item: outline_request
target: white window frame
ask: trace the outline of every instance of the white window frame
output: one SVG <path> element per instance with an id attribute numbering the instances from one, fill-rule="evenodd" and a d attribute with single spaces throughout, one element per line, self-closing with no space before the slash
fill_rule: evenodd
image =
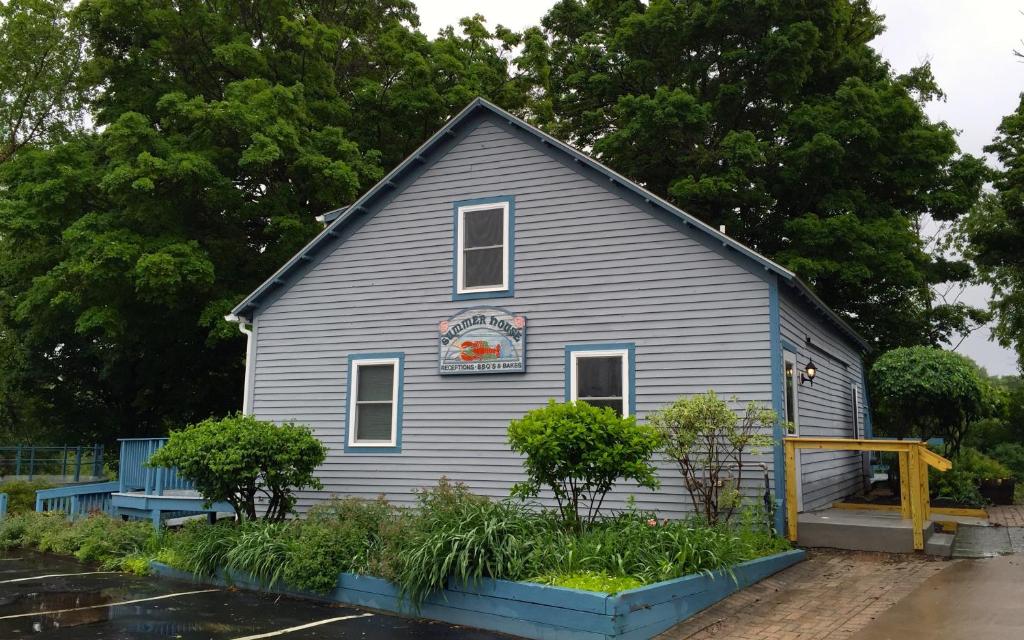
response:
<path id="1" fill-rule="evenodd" d="M 498 292 L 509 291 L 510 281 L 510 208 L 508 200 L 494 202 L 460 206 L 458 210 L 456 235 L 457 239 L 456 258 L 456 294 Z M 502 283 L 498 285 L 475 287 L 464 287 L 464 266 L 465 214 L 483 210 L 492 210 L 501 208 L 503 215 L 503 252 Z"/>
<path id="2" fill-rule="evenodd" d="M 570 352 L 571 363 L 570 380 L 570 400 L 574 402 L 578 400 L 577 370 L 579 358 L 609 357 L 621 357 L 623 417 L 629 417 L 631 402 L 630 392 L 629 349 L 609 349 L 607 350 L 574 350 Z"/>
<path id="3" fill-rule="evenodd" d="M 783 370 L 784 382 L 783 393 L 784 409 L 788 404 L 785 397 L 786 389 L 785 377 L 787 364 L 792 364 L 793 370 L 792 382 L 793 396 L 793 416 L 786 416 L 795 428 L 793 435 L 800 436 L 799 411 L 799 391 L 800 381 L 799 376 L 801 372 L 798 367 L 796 354 L 788 350 L 784 350 L 783 355 Z"/>
<path id="4" fill-rule="evenodd" d="M 784 411 L 788 404 L 785 396 L 787 383 L 785 379 L 787 363 L 792 365 L 793 414 L 789 420 L 794 426 L 793 436 L 800 437 L 799 408 L 800 371 L 796 353 L 786 349 L 783 353 L 783 395 Z M 804 498 L 802 488 L 803 483 L 802 458 L 802 449 L 795 449 L 794 457 L 796 484 L 797 508 L 798 512 L 802 512 L 804 508 Z"/>
<path id="5" fill-rule="evenodd" d="M 347 444 L 349 448 L 366 447 L 392 447 L 397 446 L 400 361 L 399 358 L 390 358 L 357 359 L 352 361 L 349 374 L 351 378 L 349 385 Z M 391 436 L 390 440 L 357 440 L 358 431 L 357 416 L 359 371 L 362 366 L 391 365 L 393 369 L 392 393 Z"/>

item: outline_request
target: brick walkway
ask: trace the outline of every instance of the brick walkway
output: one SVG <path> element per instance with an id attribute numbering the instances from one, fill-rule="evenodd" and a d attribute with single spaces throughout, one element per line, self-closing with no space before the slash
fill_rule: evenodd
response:
<path id="1" fill-rule="evenodd" d="M 997 524 L 1010 527 L 1024 527 L 1024 505 L 1014 505 L 1012 506 L 999 506 L 989 507 L 987 510 L 989 514 L 989 522 L 993 524 Z"/>
<path id="2" fill-rule="evenodd" d="M 808 560 L 730 597 L 658 637 L 663 640 L 844 640 L 896 603 L 929 577 L 950 566 L 949 562 L 907 555 L 829 550 L 811 550 Z"/>

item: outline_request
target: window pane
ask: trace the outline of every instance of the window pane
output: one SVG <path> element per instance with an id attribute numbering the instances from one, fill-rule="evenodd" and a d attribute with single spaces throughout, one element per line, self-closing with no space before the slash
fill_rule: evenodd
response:
<path id="1" fill-rule="evenodd" d="M 602 408 L 605 407 L 610 407 L 614 409 L 618 416 L 623 416 L 623 402 L 621 398 L 619 399 L 581 399 L 585 402 L 593 406 Z"/>
<path id="2" fill-rule="evenodd" d="M 504 214 L 502 209 L 465 212 L 463 217 L 464 233 L 463 248 L 484 247 L 488 246 L 503 245 Z"/>
<path id="3" fill-rule="evenodd" d="M 392 403 L 358 404 L 356 410 L 356 441 L 390 441 L 392 428 L 391 422 L 392 414 Z"/>
<path id="4" fill-rule="evenodd" d="M 500 286 L 503 281 L 503 251 L 501 247 L 489 249 L 476 249 L 464 251 L 464 263 L 463 267 L 464 287 L 468 288 L 488 286 Z"/>
<path id="5" fill-rule="evenodd" d="M 394 370 L 393 365 L 387 364 L 383 365 L 367 365 L 359 366 L 357 375 L 358 389 L 357 400 L 364 401 L 391 401 L 393 397 L 393 382 Z"/>
<path id="6" fill-rule="evenodd" d="M 598 357 L 577 357 L 577 398 L 596 397 L 623 397 L 622 380 L 622 356 L 600 356 Z"/>

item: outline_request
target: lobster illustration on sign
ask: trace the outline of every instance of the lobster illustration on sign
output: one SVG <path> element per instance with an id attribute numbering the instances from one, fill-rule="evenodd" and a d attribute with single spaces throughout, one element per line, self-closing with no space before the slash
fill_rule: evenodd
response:
<path id="1" fill-rule="evenodd" d="M 501 345 L 491 346 L 487 341 L 481 340 L 464 340 L 458 345 L 460 350 L 460 356 L 463 361 L 476 361 L 488 359 L 495 359 L 501 357 Z"/>

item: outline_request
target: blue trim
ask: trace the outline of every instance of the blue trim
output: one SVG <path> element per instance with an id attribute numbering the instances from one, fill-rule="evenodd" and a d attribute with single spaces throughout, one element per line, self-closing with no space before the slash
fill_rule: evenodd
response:
<path id="1" fill-rule="evenodd" d="M 703 233 L 736 255 L 753 261 L 767 271 L 783 279 L 822 313 L 865 352 L 871 346 L 820 299 L 795 274 L 668 202 L 575 149 L 478 96 L 385 177 L 336 218 L 316 237 L 235 307 L 231 313 L 237 317 L 250 320 L 269 293 L 286 286 L 295 274 L 304 272 L 302 266 L 310 262 L 328 246 L 335 247 L 342 226 L 362 213 L 372 214 L 377 212 L 394 192 L 402 187 L 402 182 L 431 161 L 430 156 L 463 133 L 461 126 L 480 112 L 489 113 L 525 135 L 534 137 L 547 147 L 563 152 L 576 164 L 596 172 L 612 184 L 623 188 L 653 207 L 674 216 L 691 228 Z M 753 271 L 750 265 L 737 260 L 746 269 Z"/>
<path id="2" fill-rule="evenodd" d="M 628 410 L 630 416 L 636 416 L 636 368 L 635 343 L 590 343 L 588 344 L 580 344 L 566 345 L 564 356 L 564 368 L 563 372 L 564 382 L 564 401 L 568 402 L 571 398 L 571 358 L 573 352 L 616 350 L 627 350 L 629 387 L 628 391 L 629 395 Z"/>
<path id="3" fill-rule="evenodd" d="M 394 454 L 401 453 L 402 441 L 402 428 L 404 405 L 404 367 L 405 357 L 403 352 L 383 352 L 381 353 L 371 353 L 349 354 L 348 359 L 347 380 L 344 400 L 343 437 L 343 449 L 346 454 Z M 352 382 L 353 378 L 352 373 L 355 362 L 367 360 L 379 360 L 382 359 L 398 359 L 398 378 L 395 445 L 374 446 L 370 447 L 358 446 L 353 447 L 349 445 L 349 425 L 348 421 L 350 413 L 349 399 L 353 397 Z"/>
<path id="4" fill-rule="evenodd" d="M 781 323 L 778 284 L 778 278 L 773 278 L 769 283 L 769 333 L 772 391 L 772 405 L 777 417 L 773 429 L 773 479 L 775 488 L 774 505 L 775 510 L 774 519 L 776 531 L 779 535 L 786 531 L 786 523 L 785 458 L 783 440 L 786 434 L 783 425 L 785 409 L 783 370 L 783 346 L 789 343 L 781 338 Z"/>
<path id="5" fill-rule="evenodd" d="M 453 203 L 452 269 L 452 301 L 476 300 L 513 297 L 515 290 L 515 196 L 494 196 L 488 197 L 460 200 Z M 508 236 L 509 240 L 508 255 L 508 289 L 497 291 L 458 293 L 458 259 L 459 209 L 463 207 L 484 204 L 508 204 Z"/>

